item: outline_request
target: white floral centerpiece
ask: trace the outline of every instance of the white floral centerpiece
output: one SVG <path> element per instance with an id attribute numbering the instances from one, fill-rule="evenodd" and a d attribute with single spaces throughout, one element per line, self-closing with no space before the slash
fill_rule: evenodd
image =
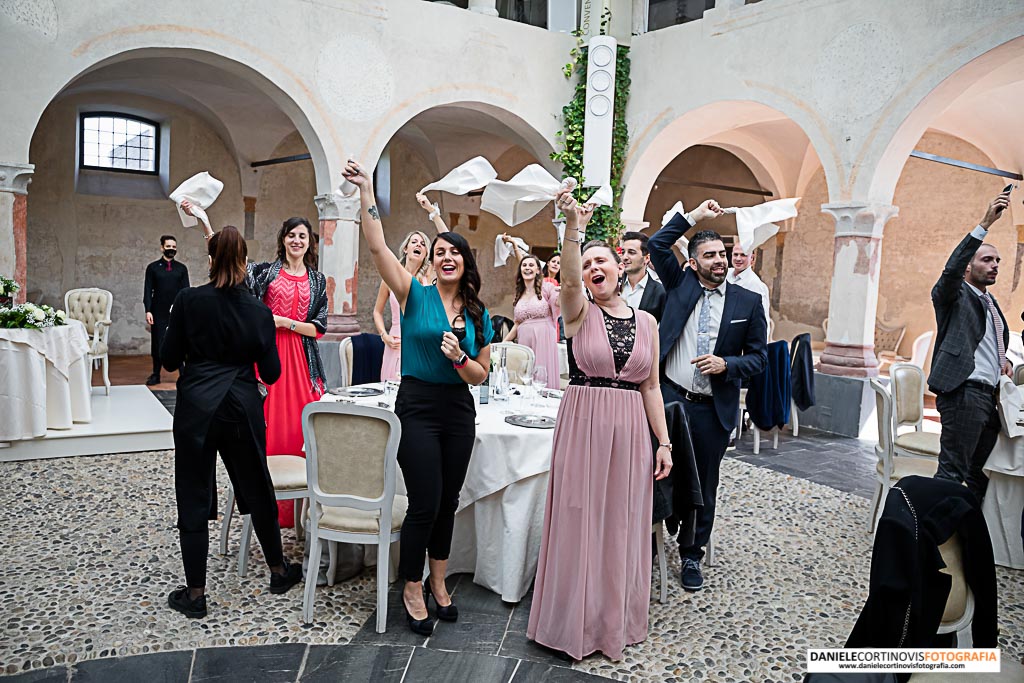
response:
<path id="1" fill-rule="evenodd" d="M 67 314 L 62 310 L 56 310 L 47 305 L 37 306 L 31 303 L 26 303 L 11 307 L 0 307 L 0 328 L 15 329 L 40 329 L 63 325 L 67 324 Z"/>
<path id="2" fill-rule="evenodd" d="M 15 280 L 0 274 L 0 307 L 9 306 L 13 301 L 14 294 L 22 288 Z"/>

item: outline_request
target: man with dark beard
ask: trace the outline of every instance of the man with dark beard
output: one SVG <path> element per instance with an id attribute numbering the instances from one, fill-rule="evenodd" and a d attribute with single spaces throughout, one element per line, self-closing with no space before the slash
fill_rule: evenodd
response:
<path id="1" fill-rule="evenodd" d="M 694 592 L 704 587 L 700 563 L 713 526 L 720 465 L 728 445 L 729 437 L 737 422 L 741 381 L 764 371 L 767 360 L 766 346 L 767 326 L 760 295 L 726 281 L 728 261 L 721 235 L 708 230 L 698 232 L 690 239 L 688 247 L 689 269 L 681 269 L 671 246 L 699 221 L 721 215 L 722 210 L 714 200 L 707 200 L 689 214 L 677 214 L 649 240 L 651 262 L 666 288 L 667 297 L 659 330 L 660 344 L 661 389 L 666 406 L 675 400 L 682 403 L 694 436 L 695 457 L 702 490 L 703 506 L 697 514 L 696 532 L 691 544 L 680 533 L 681 579 L 684 590 Z M 686 487 L 674 486 L 677 495 Z M 677 513 L 681 507 L 677 497 Z"/>
<path id="2" fill-rule="evenodd" d="M 151 353 L 153 360 L 153 372 L 145 382 L 147 386 L 152 386 L 160 383 L 160 348 L 169 320 L 171 307 L 178 292 L 190 286 L 187 267 L 174 259 L 177 253 L 175 236 L 163 235 L 160 239 L 161 258 L 147 266 L 145 275 L 144 300 L 146 319 L 151 331 Z"/>

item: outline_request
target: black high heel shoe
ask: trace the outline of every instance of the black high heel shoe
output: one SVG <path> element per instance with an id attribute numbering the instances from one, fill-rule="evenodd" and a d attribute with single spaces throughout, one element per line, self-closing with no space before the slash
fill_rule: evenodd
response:
<path id="1" fill-rule="evenodd" d="M 439 619 L 449 622 L 455 622 L 458 618 L 458 608 L 453 602 L 447 606 L 441 606 L 432 592 L 428 578 L 425 585 L 427 601 L 426 603 L 429 610 L 429 599 L 433 599 L 436 607 L 436 614 Z"/>
<path id="2" fill-rule="evenodd" d="M 434 619 L 430 618 L 428 609 L 428 616 L 424 619 L 415 619 L 411 614 L 405 601 L 403 592 L 402 600 L 409 628 L 415 633 L 422 636 L 428 636 L 432 635 L 435 623 Z M 427 603 L 425 598 L 424 603 L 426 609 Z"/>

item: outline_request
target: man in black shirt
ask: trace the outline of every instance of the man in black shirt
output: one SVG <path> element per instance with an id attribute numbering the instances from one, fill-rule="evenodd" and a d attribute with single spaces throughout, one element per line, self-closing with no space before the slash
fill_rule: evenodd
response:
<path id="1" fill-rule="evenodd" d="M 146 321 L 151 327 L 151 353 L 153 360 L 153 372 L 146 381 L 147 387 L 160 383 L 160 348 L 168 323 L 171 305 L 179 291 L 190 286 L 187 267 L 173 259 L 176 254 L 176 238 L 171 235 L 165 235 L 160 238 L 162 257 L 147 267 L 145 277 L 144 303 L 146 311 Z"/>

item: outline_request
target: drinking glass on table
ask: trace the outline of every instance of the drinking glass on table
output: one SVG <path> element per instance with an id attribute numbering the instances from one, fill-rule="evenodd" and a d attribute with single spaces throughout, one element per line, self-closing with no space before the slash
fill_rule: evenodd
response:
<path id="1" fill-rule="evenodd" d="M 548 379 L 547 376 L 547 369 L 543 366 L 537 366 L 533 369 L 532 376 L 532 383 L 535 393 L 534 407 L 543 408 L 542 395 L 542 391 L 546 388 Z"/>

